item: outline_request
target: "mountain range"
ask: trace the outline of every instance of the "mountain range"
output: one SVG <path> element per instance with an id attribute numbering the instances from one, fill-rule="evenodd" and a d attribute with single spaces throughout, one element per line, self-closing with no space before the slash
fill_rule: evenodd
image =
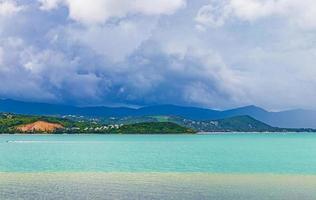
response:
<path id="1" fill-rule="evenodd" d="M 247 115 L 261 121 L 274 127 L 291 128 L 316 128 L 316 111 L 299 109 L 297 110 L 291 110 L 276 112 L 271 112 L 256 106 L 247 106 L 223 111 L 203 108 L 195 107 L 188 107 L 172 105 L 160 105 L 137 108 L 121 107 L 107 107 L 103 106 L 87 107 L 81 107 L 65 105 L 61 105 L 44 103 L 26 102 L 8 99 L 0 100 L 0 112 L 4 112 L 20 114 L 39 115 L 77 115 L 89 117 L 114 117 L 153 116 L 157 115 L 172 116 L 178 116 L 189 119 L 196 120 L 209 120 L 222 119 L 230 117 L 241 116 Z"/>

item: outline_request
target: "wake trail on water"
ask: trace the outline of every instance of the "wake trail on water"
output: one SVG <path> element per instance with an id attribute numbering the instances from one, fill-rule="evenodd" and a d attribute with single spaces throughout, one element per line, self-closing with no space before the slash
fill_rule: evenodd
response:
<path id="1" fill-rule="evenodd" d="M 109 142 L 95 141 L 53 141 L 37 140 L 9 140 L 5 142 L 8 143 L 75 143 L 73 144 L 78 143 L 107 143 Z"/>

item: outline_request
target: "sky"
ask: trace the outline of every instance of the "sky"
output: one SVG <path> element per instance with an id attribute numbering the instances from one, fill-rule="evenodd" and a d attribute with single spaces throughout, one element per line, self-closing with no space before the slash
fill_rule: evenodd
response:
<path id="1" fill-rule="evenodd" d="M 0 98 L 6 98 L 29 101 L 79 105 L 140 106 L 162 104 L 171 104 L 222 109 L 249 105 L 256 105 L 272 110 L 279 110 L 299 108 L 316 110 L 316 0 L 88 0 L 0 0 Z"/>

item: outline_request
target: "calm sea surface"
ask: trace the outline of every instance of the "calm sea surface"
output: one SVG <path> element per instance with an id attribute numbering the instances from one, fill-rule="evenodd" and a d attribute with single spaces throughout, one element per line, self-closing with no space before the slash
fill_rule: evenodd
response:
<path id="1" fill-rule="evenodd" d="M 305 133 L 293 134 L 236 134 L 214 135 L 0 135 L 0 199 L 34 199 L 154 199 L 288 199 L 316 199 L 316 134 L 309 134 Z"/>
<path id="2" fill-rule="evenodd" d="M 272 134 L 242 134 L 234 135 L 227 135 L 0 135 L 0 172 L 7 172 L 199 172 L 222 173 L 248 173 L 303 174 L 316 174 L 316 134 L 288 134 L 284 135 Z"/>

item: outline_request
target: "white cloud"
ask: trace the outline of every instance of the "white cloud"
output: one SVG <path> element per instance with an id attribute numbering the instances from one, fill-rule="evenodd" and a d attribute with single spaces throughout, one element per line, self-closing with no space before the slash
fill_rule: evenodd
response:
<path id="1" fill-rule="evenodd" d="M 224 25 L 225 21 L 229 16 L 231 11 L 229 6 L 223 1 L 222 2 L 212 3 L 201 7 L 198 12 L 196 18 L 195 16 L 195 21 L 200 24 L 199 25 L 198 27 L 202 28 L 202 26 L 206 26 L 217 27 Z"/>
<path id="2" fill-rule="evenodd" d="M 41 4 L 40 8 L 43 10 L 49 10 L 56 9 L 59 5 L 60 4 L 64 1 L 62 0 L 39 0 L 39 1 Z"/>
<path id="3" fill-rule="evenodd" d="M 139 47 L 143 41 L 147 40 L 150 36 L 152 31 L 156 27 L 158 19 L 160 15 L 170 15 L 186 5 L 186 0 L 149 0 L 93 0 L 89 1 L 85 0 L 40 0 L 41 10 L 52 11 L 60 6 L 66 6 L 69 11 L 69 18 L 79 23 L 81 25 L 75 24 L 65 27 L 66 31 L 62 30 L 67 35 L 68 39 L 74 43 L 80 44 L 92 49 L 96 53 L 104 56 L 113 61 L 121 61 Z M 112 19 L 114 19 L 109 23 L 105 23 Z"/>
<path id="4" fill-rule="evenodd" d="M 69 17 L 74 20 L 80 22 L 84 24 L 100 24 L 104 23 L 111 18 L 116 17 L 120 18 L 126 16 L 130 14 L 136 14 L 151 15 L 172 14 L 180 8 L 185 6 L 185 0 L 171 0 L 173 1 L 165 0 L 132 0 L 134 1 L 126 0 L 93 0 L 89 1 L 85 0 L 39 0 L 41 4 L 41 8 L 45 10 L 49 10 L 58 7 L 58 5 L 64 5 L 68 7 L 69 11 Z"/>
<path id="5" fill-rule="evenodd" d="M 17 3 L 15 1 L 11 0 L 0 0 L 0 16 L 9 16 L 14 14 L 24 9 L 24 7 L 22 6 L 17 5 Z"/>
<path id="6" fill-rule="evenodd" d="M 3 59 L 4 51 L 2 47 L 0 45 L 0 68 L 3 64 Z"/>
<path id="7" fill-rule="evenodd" d="M 209 4 L 201 7 L 197 14 L 196 19 L 197 23 L 201 26 L 220 26 L 224 25 L 226 21 L 236 18 L 240 20 L 245 21 L 252 22 L 261 19 L 273 16 L 280 17 L 292 24 L 304 28 L 316 28 L 316 1 L 312 0 L 244 0 L 230 0 L 216 1 L 212 0 Z"/>
<path id="8" fill-rule="evenodd" d="M 259 18 L 268 16 L 277 13 L 278 6 L 279 6 L 277 1 L 273 0 L 264 0 L 266 1 L 260 0 L 231 0 L 229 4 L 232 10 L 233 14 L 240 18 L 241 19 L 251 21 L 255 20 Z"/>
<path id="9" fill-rule="evenodd" d="M 67 35 L 72 42 L 83 45 L 94 50 L 97 54 L 105 56 L 110 60 L 117 62 L 122 61 L 139 47 L 141 43 L 150 37 L 152 31 L 156 27 L 157 21 L 156 19 L 147 18 L 145 19 L 140 18 L 136 19 L 129 19 L 123 20 L 114 25 L 113 24 L 101 26 L 91 26 L 83 28 L 74 26 L 75 27 L 70 27 L 67 31 Z"/>

